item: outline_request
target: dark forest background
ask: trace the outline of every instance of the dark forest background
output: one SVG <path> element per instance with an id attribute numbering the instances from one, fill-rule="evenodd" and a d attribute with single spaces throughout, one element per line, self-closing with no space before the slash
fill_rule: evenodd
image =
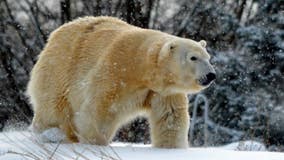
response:
<path id="1" fill-rule="evenodd" d="M 270 151 L 284 151 L 284 83 L 283 79 L 284 67 L 284 0 L 278 0 L 178 0 L 174 1 L 166 0 L 45 0 L 0 0 L 0 130 L 7 130 L 12 127 L 25 128 L 30 123 L 33 115 L 29 102 L 25 95 L 26 86 L 29 79 L 29 73 L 37 60 L 37 56 L 43 48 L 51 32 L 61 25 L 78 17 L 89 15 L 95 16 L 104 15 L 119 17 L 131 24 L 145 28 L 157 29 L 178 36 L 190 38 L 198 41 L 202 39 L 206 40 L 208 44 L 207 50 L 212 56 L 212 61 L 217 71 L 217 80 L 210 88 L 197 95 L 190 95 L 190 104 L 189 115 L 195 115 L 191 125 L 190 140 L 192 146 L 214 146 L 244 140 L 254 140 L 265 144 Z M 139 142 L 150 143 L 148 123 L 145 119 L 140 119 L 122 128 L 114 140 L 129 142 Z"/>

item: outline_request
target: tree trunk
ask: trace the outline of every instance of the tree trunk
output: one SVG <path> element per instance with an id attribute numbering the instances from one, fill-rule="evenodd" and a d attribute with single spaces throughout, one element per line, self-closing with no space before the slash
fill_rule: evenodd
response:
<path id="1" fill-rule="evenodd" d="M 71 11 L 70 4 L 70 0 L 62 0 L 61 2 L 60 0 L 61 14 L 61 23 L 63 24 L 71 20 Z"/>

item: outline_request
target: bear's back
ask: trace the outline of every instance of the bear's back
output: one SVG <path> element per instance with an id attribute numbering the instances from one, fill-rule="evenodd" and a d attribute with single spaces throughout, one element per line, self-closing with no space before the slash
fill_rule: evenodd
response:
<path id="1" fill-rule="evenodd" d="M 98 60 L 100 55 L 104 52 L 106 46 L 111 42 L 115 32 L 118 33 L 117 29 L 125 29 L 132 26 L 116 18 L 108 17 L 86 17 L 82 18 L 79 18 L 71 22 L 64 24 L 54 31 L 51 34 L 45 47 L 39 56 L 39 58 L 32 71 L 31 76 L 31 81 L 29 82 L 28 91 L 31 94 L 37 94 L 37 91 L 40 87 L 44 90 L 53 90 L 54 88 L 61 94 L 74 80 L 86 74 L 91 69 L 94 67 Z M 108 39 L 102 38 L 104 37 L 108 37 Z"/>
<path id="2" fill-rule="evenodd" d="M 71 49 L 73 49 L 77 47 L 78 42 L 80 42 L 82 38 L 84 38 L 90 34 L 103 30 L 126 30 L 132 27 L 135 28 L 135 27 L 128 24 L 127 23 L 116 18 L 110 17 L 100 16 L 102 17 L 87 17 L 79 18 L 75 20 L 65 24 L 61 26 L 57 29 L 51 33 L 45 48 L 45 50 L 60 50 L 64 49 L 64 51 L 68 51 L 69 52 L 59 53 L 61 52 L 56 53 L 52 52 L 51 53 L 57 54 L 61 54 L 70 53 Z M 48 54 L 48 52 L 43 52 L 40 54 Z"/>

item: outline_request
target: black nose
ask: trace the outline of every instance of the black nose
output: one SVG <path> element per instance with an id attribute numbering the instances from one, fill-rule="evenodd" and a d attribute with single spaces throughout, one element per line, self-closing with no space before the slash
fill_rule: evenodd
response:
<path id="1" fill-rule="evenodd" d="M 211 72 L 207 74 L 206 77 L 207 81 L 211 82 L 212 81 L 216 79 L 216 74 Z"/>
<path id="2" fill-rule="evenodd" d="M 202 78 L 200 82 L 202 84 L 200 85 L 206 86 L 212 82 L 212 81 L 216 79 L 216 74 L 211 72 L 207 74 L 206 77 Z"/>

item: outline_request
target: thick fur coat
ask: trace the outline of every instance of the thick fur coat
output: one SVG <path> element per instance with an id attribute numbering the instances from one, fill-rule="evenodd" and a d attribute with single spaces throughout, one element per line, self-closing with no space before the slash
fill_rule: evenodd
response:
<path id="1" fill-rule="evenodd" d="M 118 19 L 109 17 L 84 17 L 63 25 L 53 32 L 32 71 L 28 87 L 28 93 L 35 112 L 32 125 L 35 131 L 40 132 L 52 127 L 59 127 L 66 135 L 66 141 L 89 143 L 103 145 L 109 144 L 118 129 L 124 124 L 140 115 L 148 117 L 150 123 L 152 144 L 156 147 L 176 148 L 183 148 L 188 146 L 188 134 L 189 122 L 187 94 L 197 92 L 209 86 L 201 83 L 206 79 L 206 74 L 215 72 L 209 62 L 209 56 L 205 49 L 206 41 L 197 42 L 192 40 L 177 37 L 158 31 L 139 28 L 128 24 Z"/>

